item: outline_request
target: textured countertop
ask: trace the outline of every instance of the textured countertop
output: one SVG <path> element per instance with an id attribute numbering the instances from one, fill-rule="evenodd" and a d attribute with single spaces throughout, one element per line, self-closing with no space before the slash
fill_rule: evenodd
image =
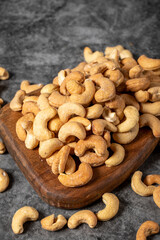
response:
<path id="1" fill-rule="evenodd" d="M 22 80 L 26 79 L 34 83 L 41 83 L 45 84 L 50 83 L 59 70 L 66 68 L 71 68 L 83 60 L 83 48 L 88 45 L 94 50 L 104 50 L 106 46 L 121 44 L 126 48 L 131 50 L 136 58 L 143 53 L 154 58 L 159 57 L 160 35 L 159 29 L 160 25 L 159 18 L 160 0 L 143 1 L 127 0 L 116 1 L 94 0 L 90 1 L 58 0 L 33 1 L 29 0 L 0 0 L 0 65 L 6 68 L 11 74 L 11 78 L 6 81 L 0 81 L 0 96 L 4 99 L 6 103 L 10 101 L 18 89 Z M 15 236 L 11 229 L 11 223 L 12 217 L 16 210 L 25 205 L 29 205 L 34 207 L 40 212 L 40 219 L 53 213 L 56 215 L 61 214 L 68 218 L 77 210 L 69 210 L 59 209 L 48 205 L 41 200 L 24 177 L 12 158 L 7 152 L 3 155 L 0 155 L 0 167 L 8 172 L 10 179 L 9 189 L 0 195 L 0 239 L 7 240 L 17 239 L 28 240 L 40 240 L 45 239 L 68 240 L 72 239 L 83 240 L 102 240 L 106 239 L 113 240 L 135 240 L 137 230 L 142 223 L 147 220 L 153 220 L 160 224 L 160 210 L 154 203 L 152 197 L 142 197 L 134 193 L 131 188 L 129 179 L 114 191 L 120 201 L 120 209 L 116 217 L 107 222 L 98 222 L 97 227 L 91 230 L 85 223 L 74 230 L 71 230 L 66 227 L 62 230 L 58 232 L 49 232 L 42 229 L 40 225 L 40 221 L 25 223 L 25 232 L 21 235 Z M 158 146 L 140 169 L 146 175 L 151 173 L 156 174 L 160 173 L 160 157 L 159 148 Z M 104 207 L 104 203 L 100 200 L 85 208 L 96 212 Z M 160 239 L 160 234 L 150 238 L 156 240 Z"/>

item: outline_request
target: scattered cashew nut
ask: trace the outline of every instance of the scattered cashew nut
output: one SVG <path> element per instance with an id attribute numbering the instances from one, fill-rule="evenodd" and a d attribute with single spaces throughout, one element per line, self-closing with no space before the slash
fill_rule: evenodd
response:
<path id="1" fill-rule="evenodd" d="M 61 229 L 66 225 L 67 221 L 65 217 L 61 215 L 58 215 L 56 219 L 53 213 L 52 215 L 46 217 L 41 220 L 41 225 L 43 229 L 50 231 L 57 231 Z"/>
<path id="2" fill-rule="evenodd" d="M 158 224 L 156 222 L 152 221 L 147 221 L 143 223 L 139 228 L 136 235 L 136 240 L 146 240 L 149 235 L 150 237 L 150 235 L 158 233 L 160 229 Z"/>
<path id="3" fill-rule="evenodd" d="M 125 150 L 123 146 L 119 144 L 115 143 L 112 143 L 110 147 L 113 152 L 114 152 L 112 156 L 105 161 L 105 163 L 106 167 L 110 167 L 119 165 L 124 159 L 125 155 Z"/>
<path id="4" fill-rule="evenodd" d="M 5 191 L 7 188 L 9 184 L 9 177 L 7 173 L 2 169 L 0 167 L 0 193 Z"/>

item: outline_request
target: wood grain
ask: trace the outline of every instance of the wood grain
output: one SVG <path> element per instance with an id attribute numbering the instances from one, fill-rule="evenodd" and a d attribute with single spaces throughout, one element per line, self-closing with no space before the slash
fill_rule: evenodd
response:
<path id="1" fill-rule="evenodd" d="M 159 140 L 155 138 L 149 128 L 145 128 L 141 129 L 137 137 L 131 144 L 125 145 L 126 154 L 125 159 L 119 166 L 108 168 L 104 166 L 100 166 L 93 169 L 93 177 L 91 181 L 86 185 L 78 188 L 69 188 L 65 187 L 58 181 L 57 177 L 51 171 L 51 169 L 48 165 L 45 160 L 40 157 L 37 149 L 31 150 L 26 149 L 24 143 L 19 140 L 16 135 L 15 128 L 16 121 L 22 116 L 21 113 L 11 111 L 8 104 L 1 109 L 0 114 L 0 134 L 6 146 L 8 151 L 12 156 L 15 161 L 29 182 L 41 198 L 46 202 L 51 205 L 62 208 L 68 209 L 72 209 L 81 208 L 90 204 L 101 197 L 103 193 L 112 191 L 114 189 L 127 179 L 131 174 L 133 172 L 140 167 L 155 148 Z"/>

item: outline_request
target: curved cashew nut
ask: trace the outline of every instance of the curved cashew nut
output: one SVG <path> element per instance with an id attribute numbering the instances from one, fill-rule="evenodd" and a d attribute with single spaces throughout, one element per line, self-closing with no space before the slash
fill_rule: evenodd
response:
<path id="1" fill-rule="evenodd" d="M 147 56 L 143 55 L 142 55 L 137 59 L 139 60 L 137 60 L 140 66 L 145 70 L 155 70 L 160 68 L 160 59 L 156 59 L 148 58 Z"/>
<path id="2" fill-rule="evenodd" d="M 0 154 L 4 154 L 6 150 L 6 148 L 3 142 L 1 140 L 0 143 Z"/>
<path id="3" fill-rule="evenodd" d="M 57 138 L 54 138 L 50 139 L 40 142 L 39 151 L 39 155 L 43 158 L 47 158 L 49 157 L 55 152 L 63 147 L 63 143 Z"/>
<path id="4" fill-rule="evenodd" d="M 18 121 L 16 123 L 16 133 L 18 137 L 21 141 L 25 141 L 27 135 L 26 131 L 22 126 L 22 124 L 26 123 L 24 122 L 29 122 L 29 121 L 33 122 L 35 117 L 34 117 L 33 113 L 27 113 L 27 114 L 18 119 Z"/>
<path id="5" fill-rule="evenodd" d="M 75 228 L 81 224 L 84 223 L 88 224 L 90 228 L 94 228 L 97 224 L 97 218 L 96 216 L 92 211 L 88 210 L 83 210 L 79 211 L 72 215 L 68 220 L 68 226 L 70 229 L 74 229 Z"/>
<path id="6" fill-rule="evenodd" d="M 126 82 L 126 86 L 127 90 L 132 92 L 136 92 L 140 90 L 144 90 L 148 88 L 150 86 L 150 82 L 149 78 L 143 77 L 139 77 L 141 78 L 136 78 L 127 80 Z"/>
<path id="7" fill-rule="evenodd" d="M 160 120 L 158 118 L 153 115 L 149 114 L 144 114 L 140 116 L 140 122 L 139 120 L 140 128 L 145 126 L 149 126 L 152 130 L 153 135 L 156 137 L 160 137 Z"/>
<path id="8" fill-rule="evenodd" d="M 139 130 L 139 124 L 137 123 L 130 131 L 122 133 L 118 133 L 117 131 L 117 133 L 113 133 L 113 135 L 112 136 L 116 143 L 117 142 L 121 144 L 127 144 L 131 142 L 135 139 L 138 134 Z"/>
<path id="9" fill-rule="evenodd" d="M 46 85 L 42 88 L 40 93 L 43 94 L 48 93 L 46 94 L 50 94 L 54 91 L 52 90 L 57 90 L 60 88 L 58 86 L 52 83 L 50 84 L 49 84 Z"/>
<path id="10" fill-rule="evenodd" d="M 147 91 L 140 90 L 136 92 L 134 93 L 136 94 L 134 94 L 137 101 L 143 103 L 147 102 L 148 101 L 150 96 L 149 97 L 149 92 Z"/>
<path id="11" fill-rule="evenodd" d="M 81 163 L 79 166 L 78 170 L 72 174 L 68 175 L 61 173 L 58 177 L 58 179 L 61 183 L 62 184 L 67 187 L 78 187 L 82 186 L 86 184 L 92 179 L 93 173 L 92 167 L 87 163 Z"/>
<path id="12" fill-rule="evenodd" d="M 79 103 L 80 104 L 85 105 L 89 103 L 90 103 L 94 96 L 95 92 L 95 86 L 93 82 L 91 81 L 93 80 L 87 79 L 86 79 L 84 83 L 85 89 L 83 93 L 81 94 L 73 94 L 70 96 L 69 97 L 70 101 L 75 103 Z"/>
<path id="13" fill-rule="evenodd" d="M 105 205 L 106 203 L 106 207 L 102 210 L 100 210 L 97 214 L 97 216 L 98 220 L 103 221 L 107 221 L 114 217 L 117 213 L 119 209 L 119 199 L 116 197 L 117 196 L 111 193 L 106 193 L 102 195 L 102 199 L 104 203 Z"/>
<path id="14" fill-rule="evenodd" d="M 150 235 L 158 233 L 160 229 L 159 230 L 159 226 L 156 222 L 152 221 L 147 221 L 143 223 L 139 228 L 136 235 L 136 240 L 146 240 L 149 235 L 150 237 Z"/>
<path id="15" fill-rule="evenodd" d="M 139 195 L 144 196 L 148 196 L 153 195 L 153 191 L 155 190 L 155 186 L 147 186 L 143 183 L 141 179 L 142 177 L 142 172 L 140 171 L 136 171 L 133 175 L 131 179 L 131 186 L 133 191 Z"/>
<path id="16" fill-rule="evenodd" d="M 124 113 L 123 113 L 125 106 L 125 102 L 123 98 L 121 96 L 117 95 L 116 96 L 113 100 L 111 100 L 105 103 L 105 106 L 109 108 L 114 110 L 121 121 L 122 117 L 123 119 Z"/>
<path id="17" fill-rule="evenodd" d="M 120 57 L 121 59 L 128 58 L 132 58 L 133 56 L 131 52 L 129 50 L 125 49 L 120 52 Z"/>
<path id="18" fill-rule="evenodd" d="M 79 140 L 76 145 L 75 150 L 75 154 L 79 157 L 83 156 L 86 151 L 90 149 L 93 149 L 97 155 L 98 156 L 102 156 L 106 154 L 107 150 L 107 146 L 106 141 L 102 138 L 104 137 L 93 135 L 91 135 L 84 140 Z"/>
<path id="19" fill-rule="evenodd" d="M 38 84 L 30 85 L 29 81 L 27 80 L 25 80 L 21 82 L 20 89 L 26 92 L 26 94 L 30 93 L 36 90 L 40 90 L 43 86 L 42 84 Z"/>
<path id="20" fill-rule="evenodd" d="M 61 92 L 54 90 L 53 90 L 52 94 L 49 96 L 48 101 L 49 99 L 49 104 L 53 106 L 54 107 L 58 107 L 67 102 L 69 102 L 69 96 L 65 96 L 59 93 Z"/>
<path id="21" fill-rule="evenodd" d="M 21 111 L 22 109 L 23 101 L 25 97 L 25 91 L 21 90 L 18 90 L 15 95 L 13 99 L 11 100 L 10 104 L 10 108 L 14 111 Z"/>
<path id="22" fill-rule="evenodd" d="M 134 106 L 139 112 L 140 109 L 140 105 L 139 104 L 134 97 L 135 96 L 133 96 L 129 94 L 121 94 L 120 96 L 122 97 L 125 102 L 125 105 L 128 106 Z"/>
<path id="23" fill-rule="evenodd" d="M 106 130 L 108 130 L 112 132 L 116 132 L 117 131 L 117 127 L 115 125 L 108 121 L 103 119 L 95 119 L 97 120 L 93 120 L 92 125 L 92 130 L 94 134 L 99 135 L 103 135 L 103 132 Z"/>
<path id="24" fill-rule="evenodd" d="M 5 69 L 1 67 L 0 68 L 0 80 L 7 80 L 9 77 L 9 72 Z"/>
<path id="25" fill-rule="evenodd" d="M 71 103 L 66 103 L 60 106 L 58 110 L 58 114 L 61 121 L 65 123 L 66 122 L 67 122 L 72 115 L 77 115 L 81 117 L 84 117 L 86 113 L 85 108 L 81 105 L 77 103 L 69 102 Z"/>
<path id="26" fill-rule="evenodd" d="M 25 96 L 25 99 L 24 97 L 23 103 L 27 102 L 30 101 L 28 102 L 33 102 L 37 103 L 38 99 L 38 96 Z"/>
<path id="27" fill-rule="evenodd" d="M 91 49 L 89 47 L 85 47 L 84 50 L 84 58 L 87 63 L 89 63 L 95 60 L 99 57 L 103 56 L 105 55 L 101 52 L 97 51 L 93 53 Z"/>
<path id="28" fill-rule="evenodd" d="M 135 66 L 129 70 L 129 75 L 130 79 L 137 78 L 139 78 L 142 72 L 142 69 L 140 65 L 137 65 Z"/>
<path id="29" fill-rule="evenodd" d="M 9 184 L 9 177 L 7 173 L 2 169 L 0 167 L 0 192 L 2 192 L 6 190 Z"/>
<path id="30" fill-rule="evenodd" d="M 87 63 L 86 62 L 83 62 L 79 63 L 76 67 L 71 70 L 72 72 L 77 71 L 84 73 L 84 68 Z"/>
<path id="31" fill-rule="evenodd" d="M 86 151 L 84 155 L 79 158 L 81 162 L 89 164 L 93 167 L 96 167 L 104 164 L 109 155 L 109 153 L 107 149 L 105 155 L 101 156 L 99 156 L 95 153 L 94 152 Z"/>
<path id="32" fill-rule="evenodd" d="M 12 219 L 12 229 L 15 234 L 20 234 L 24 231 L 23 224 L 27 221 L 36 221 L 38 219 L 39 215 L 38 211 L 34 208 L 29 206 L 25 206 L 23 207 L 18 210 L 17 210 Z"/>
<path id="33" fill-rule="evenodd" d="M 158 102 L 151 103 L 147 102 L 148 103 L 141 103 L 140 106 L 140 111 L 143 113 L 149 113 L 153 115 L 158 116 L 160 115 L 160 101 L 156 101 Z"/>
<path id="34" fill-rule="evenodd" d="M 63 124 L 63 123 L 57 115 L 55 117 L 51 119 L 48 123 L 48 128 L 49 130 L 57 133 Z"/>
<path id="35" fill-rule="evenodd" d="M 124 49 L 122 45 L 117 45 L 113 47 L 106 47 L 105 50 L 105 54 L 108 58 L 108 54 L 109 56 L 113 51 L 114 50 L 116 49 L 116 51 L 117 49 L 119 53 L 123 51 Z"/>
<path id="36" fill-rule="evenodd" d="M 156 188 L 153 192 L 153 199 L 157 206 L 160 208 L 160 186 L 156 187 Z"/>
<path id="37" fill-rule="evenodd" d="M 64 124 L 60 129 L 58 135 L 59 140 L 63 142 L 66 142 L 68 137 L 71 136 L 75 136 L 80 139 L 84 140 L 86 136 L 86 132 L 84 127 L 81 123 L 75 122 L 68 122 Z"/>
<path id="38" fill-rule="evenodd" d="M 91 119 L 95 119 L 100 117 L 103 111 L 103 108 L 101 104 L 95 104 L 87 108 L 86 109 L 86 118 Z"/>
<path id="39" fill-rule="evenodd" d="M 155 184 L 155 183 L 159 185 L 160 185 L 160 175 L 153 174 L 151 175 L 147 175 L 144 180 L 144 182 L 143 180 L 144 184 L 149 185 Z"/>
<path id="40" fill-rule="evenodd" d="M 43 141 L 47 140 L 51 138 L 52 138 L 53 134 L 52 133 L 47 127 L 48 121 L 52 119 L 57 113 L 56 109 L 55 109 L 51 107 L 46 109 L 45 109 L 41 111 L 37 114 L 33 123 L 33 132 L 35 136 L 38 139 L 36 140 Z"/>
<path id="41" fill-rule="evenodd" d="M 38 99 L 37 102 L 37 104 L 40 110 L 43 110 L 51 107 L 49 103 L 48 98 L 44 95 L 46 94 L 41 94 Z"/>
<path id="42" fill-rule="evenodd" d="M 56 219 L 54 216 L 54 214 L 51 215 L 46 217 L 41 220 L 41 225 L 43 229 L 50 231 L 56 231 L 61 229 L 65 226 L 67 222 L 66 218 L 62 215 L 58 215 Z"/>
<path id="43" fill-rule="evenodd" d="M 128 72 L 127 76 L 129 74 L 129 70 L 137 65 L 137 63 L 135 59 L 131 57 L 129 57 L 122 59 L 121 62 L 123 65 L 122 69 L 121 67 L 123 74 L 125 70 L 126 71 Z"/>
<path id="44" fill-rule="evenodd" d="M 149 96 L 149 100 L 152 102 L 155 102 L 160 100 L 160 86 L 156 87 L 153 87 L 148 89 Z"/>
<path id="45" fill-rule="evenodd" d="M 124 76 L 122 72 L 118 69 L 114 70 L 109 70 L 111 69 L 107 70 L 104 72 L 104 76 L 106 77 L 110 77 L 109 78 L 115 85 L 117 87 L 122 83 L 124 82 Z"/>
<path id="46" fill-rule="evenodd" d="M 92 130 L 91 129 L 91 123 L 87 118 L 79 117 L 74 117 L 70 119 L 69 122 L 79 122 L 80 123 L 85 127 L 86 131 Z"/>
<path id="47" fill-rule="evenodd" d="M 119 144 L 115 143 L 112 143 L 110 147 L 113 152 L 114 152 L 112 156 L 105 161 L 105 165 L 108 167 L 116 166 L 120 164 L 124 159 L 125 155 L 125 151 L 124 147 Z"/>
<path id="48" fill-rule="evenodd" d="M 124 110 L 124 114 L 126 118 L 123 122 L 118 125 L 117 124 L 117 128 L 118 132 L 127 132 L 129 131 L 138 123 L 139 119 L 139 111 L 137 110 L 138 109 L 132 106 L 127 106 Z"/>
<path id="49" fill-rule="evenodd" d="M 58 74 L 58 85 L 61 86 L 65 79 L 68 74 L 70 74 L 71 70 L 69 69 L 64 69 L 66 70 L 61 70 Z"/>
<path id="50" fill-rule="evenodd" d="M 33 133 L 33 122 L 31 121 L 27 121 L 29 122 L 22 122 L 22 124 L 21 124 L 24 130 L 25 129 L 27 133 L 27 135 L 25 140 L 25 144 L 26 148 L 31 149 L 33 149 L 37 147 L 39 143 L 39 142 L 36 138 Z"/>
<path id="51" fill-rule="evenodd" d="M 22 107 L 22 114 L 24 115 L 28 113 L 32 113 L 36 116 L 40 110 L 39 107 L 38 107 L 36 102 L 28 101 L 24 102 L 24 103 Z"/>
<path id="52" fill-rule="evenodd" d="M 109 122 L 113 123 L 115 125 L 119 124 L 119 122 L 120 122 L 118 117 L 117 117 L 116 113 L 111 111 L 110 108 L 106 107 L 104 107 L 102 115 L 104 119 L 108 121 Z"/>

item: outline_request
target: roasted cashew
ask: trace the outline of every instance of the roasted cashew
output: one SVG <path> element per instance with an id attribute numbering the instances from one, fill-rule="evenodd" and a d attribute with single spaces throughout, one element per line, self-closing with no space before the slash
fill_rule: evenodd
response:
<path id="1" fill-rule="evenodd" d="M 74 141 L 74 142 L 67 143 L 67 144 L 70 148 L 70 154 L 73 155 L 74 155 L 74 150 L 76 146 L 77 142 Z"/>
<path id="2" fill-rule="evenodd" d="M 147 56 L 143 55 L 142 55 L 137 59 L 139 60 L 137 60 L 140 66 L 145 70 L 155 70 L 160 68 L 160 59 L 156 59 L 148 58 Z"/>
<path id="3" fill-rule="evenodd" d="M 77 71 L 84 73 L 84 68 L 87 63 L 86 62 L 83 62 L 79 63 L 76 67 L 71 70 L 72 72 Z"/>
<path id="4" fill-rule="evenodd" d="M 10 108 L 14 111 L 21 111 L 22 109 L 23 99 L 24 101 L 25 95 L 25 91 L 21 90 L 18 90 L 15 95 L 13 99 L 11 100 L 10 104 Z"/>
<path id="5" fill-rule="evenodd" d="M 149 113 L 153 115 L 158 116 L 160 115 L 160 101 L 156 101 L 158 102 L 151 103 L 147 102 L 148 103 L 141 103 L 140 106 L 140 111 L 143 113 Z"/>
<path id="6" fill-rule="evenodd" d="M 34 208 L 29 206 L 25 206 L 23 207 L 18 210 L 17 210 L 12 219 L 12 229 L 15 234 L 19 234 L 23 233 L 24 230 L 23 225 L 23 224 L 28 221 L 36 221 L 38 219 L 39 215 L 38 211 Z"/>
<path id="7" fill-rule="evenodd" d="M 23 99 L 23 103 L 28 102 L 28 101 L 31 102 L 37 103 L 38 99 L 38 96 L 25 96 L 24 101 Z"/>
<path id="8" fill-rule="evenodd" d="M 27 80 L 25 80 L 21 82 L 20 89 L 26 92 L 26 94 L 33 92 L 33 91 L 42 89 L 43 85 L 42 84 L 38 84 L 30 85 L 29 81 Z"/>
<path id="9" fill-rule="evenodd" d="M 9 72 L 5 69 L 1 67 L 0 68 L 0 80 L 7 80 L 9 77 Z"/>
<path id="10" fill-rule="evenodd" d="M 0 143 L 0 154 L 4 154 L 6 152 L 6 148 L 3 142 L 1 140 Z"/>
<path id="11" fill-rule="evenodd" d="M 9 184 L 9 177 L 7 173 L 2 169 L 0 167 L 0 193 L 6 190 Z"/>
<path id="12" fill-rule="evenodd" d="M 111 111 L 110 108 L 106 107 L 104 107 L 102 115 L 104 119 L 108 121 L 109 122 L 113 123 L 115 125 L 119 124 L 119 122 L 120 122 L 118 117 L 117 117 L 116 113 Z"/>
<path id="13" fill-rule="evenodd" d="M 49 103 L 48 98 L 44 95 L 46 94 L 41 94 L 38 99 L 37 102 L 37 104 L 40 110 L 44 110 L 51 107 Z"/>
<path id="14" fill-rule="evenodd" d="M 160 185 L 160 175 L 153 174 L 151 175 L 147 175 L 144 180 L 144 182 L 143 180 L 144 184 L 149 185 L 155 184 L 155 183 L 159 185 Z"/>
<path id="15" fill-rule="evenodd" d="M 135 59 L 131 57 L 129 57 L 122 59 L 121 62 L 123 66 L 122 65 L 122 69 L 121 67 L 123 73 L 127 72 L 128 74 L 127 75 L 129 76 L 129 70 L 136 66 L 137 64 L 136 60 Z"/>
<path id="16" fill-rule="evenodd" d="M 136 94 L 134 94 L 137 101 L 143 103 L 147 102 L 149 99 L 149 92 L 147 91 L 140 90 L 136 92 L 134 93 Z"/>
<path id="17" fill-rule="evenodd" d="M 110 131 L 105 131 L 103 137 L 104 138 L 106 142 L 108 147 L 110 147 L 111 143 L 111 136 Z"/>
<path id="18" fill-rule="evenodd" d="M 115 85 L 117 87 L 122 83 L 124 82 L 124 76 L 120 70 L 118 69 L 114 70 L 106 70 L 104 73 L 104 77 L 109 77 L 109 78 Z"/>
<path id="19" fill-rule="evenodd" d="M 99 135 L 103 135 L 103 132 L 106 130 L 108 130 L 112 132 L 116 132 L 117 131 L 117 127 L 115 125 L 108 121 L 103 119 L 95 119 L 97 120 L 93 120 L 92 125 L 92 130 L 94 134 Z"/>
<path id="20" fill-rule="evenodd" d="M 93 82 L 91 81 L 93 80 L 87 79 L 86 79 L 84 83 L 85 89 L 83 93 L 81 94 L 73 94 L 70 96 L 69 97 L 70 101 L 75 103 L 79 103 L 80 104 L 85 105 L 91 102 L 94 96 L 95 92 L 95 86 Z"/>
<path id="21" fill-rule="evenodd" d="M 33 132 L 38 141 L 44 141 L 52 138 L 53 136 L 52 132 L 48 129 L 47 125 L 49 120 L 51 120 L 57 113 L 56 109 L 55 109 L 51 107 L 46 109 L 45 109 L 41 111 L 37 114 L 33 123 Z"/>
<path id="22" fill-rule="evenodd" d="M 117 128 L 118 132 L 127 132 L 131 130 L 139 121 L 139 113 L 137 109 L 138 108 L 136 108 L 132 106 L 127 106 L 124 110 L 124 114 L 126 119 L 121 123 L 118 126 L 117 124 Z"/>
<path id="23" fill-rule="evenodd" d="M 60 88 L 58 86 L 52 83 L 50 84 L 45 85 L 43 88 L 42 88 L 40 93 L 43 94 L 45 93 L 50 94 L 54 91 L 52 90 L 57 90 Z"/>
<path id="24" fill-rule="evenodd" d="M 157 206 L 160 208 L 160 186 L 156 187 L 156 188 L 153 192 L 153 199 Z"/>
<path id="25" fill-rule="evenodd" d="M 117 49 L 119 53 L 123 50 L 124 50 L 123 46 L 121 45 L 117 45 L 113 47 L 106 47 L 105 50 L 105 54 L 107 58 L 113 51 L 113 50 Z"/>
<path id="26" fill-rule="evenodd" d="M 155 222 L 151 221 L 147 221 L 143 223 L 139 228 L 136 235 L 136 240 L 146 240 L 149 235 L 150 237 L 150 235 L 158 233 L 160 229 L 159 230 L 159 225 Z"/>
<path id="27" fill-rule="evenodd" d="M 66 77 L 71 71 L 70 69 L 64 69 L 66 70 L 61 70 L 58 74 L 58 83 L 60 87 L 61 85 L 64 81 Z"/>
<path id="28" fill-rule="evenodd" d="M 134 173 L 131 179 L 131 186 L 133 191 L 139 195 L 144 196 L 148 196 L 153 195 L 153 192 L 155 188 L 155 186 L 147 186 L 143 183 L 141 179 L 142 177 L 142 173 L 141 171 L 138 171 L 134 172 Z"/>
<path id="29" fill-rule="evenodd" d="M 47 158 L 49 157 L 55 152 L 63 147 L 63 143 L 57 138 L 53 138 L 43 141 L 40 142 L 39 151 L 39 155 L 43 158 Z"/>
<path id="30" fill-rule="evenodd" d="M 98 57 L 103 56 L 104 56 L 103 52 L 98 52 L 100 51 L 93 52 L 89 47 L 85 47 L 84 50 L 84 58 L 87 63 L 89 63 L 97 59 Z"/>
<path id="31" fill-rule="evenodd" d="M 88 224 L 90 228 L 94 228 L 97 224 L 97 218 L 96 216 L 92 211 L 88 210 L 83 210 L 79 211 L 72 215 L 68 220 L 68 227 L 71 229 L 73 229 L 77 227 L 81 224 L 84 223 Z"/>
<path id="32" fill-rule="evenodd" d="M 148 88 L 150 86 L 150 82 L 149 78 L 143 77 L 138 78 L 130 79 L 126 81 L 126 85 L 127 91 L 136 92 L 140 90 L 144 90 Z"/>
<path id="33" fill-rule="evenodd" d="M 63 124 L 63 123 L 57 115 L 55 117 L 51 119 L 48 123 L 48 128 L 49 130 L 57 133 Z"/>
<path id="34" fill-rule="evenodd" d="M 118 133 L 117 131 L 117 133 L 113 133 L 113 135 L 112 136 L 116 143 L 117 142 L 121 144 L 127 144 L 131 142 L 135 139 L 138 134 L 139 130 L 139 124 L 137 123 L 130 131 L 122 133 Z"/>
<path id="35" fill-rule="evenodd" d="M 124 113 L 123 113 L 125 106 L 125 102 L 123 98 L 121 96 L 117 95 L 116 96 L 113 100 L 111 100 L 105 103 L 105 106 L 111 109 L 116 112 L 116 113 L 120 120 L 124 117 Z"/>
<path id="36" fill-rule="evenodd" d="M 75 122 L 68 122 L 64 124 L 60 129 L 58 135 L 59 140 L 63 142 L 66 142 L 68 137 L 70 136 L 74 136 L 78 138 L 79 139 L 83 139 L 81 140 L 85 139 L 86 135 L 86 132 L 84 127 L 81 123 Z"/>
<path id="37" fill-rule="evenodd" d="M 50 95 L 48 99 L 51 106 L 52 105 L 54 107 L 58 107 L 65 103 L 69 102 L 69 96 L 65 96 L 59 93 L 61 92 L 54 90 L 53 91 L 51 95 Z"/>
<path id="38" fill-rule="evenodd" d="M 129 94 L 121 94 L 120 96 L 122 97 L 125 102 L 125 105 L 128 106 L 134 106 L 139 112 L 140 109 L 140 105 L 139 104 L 134 97 L 135 96 L 133 96 Z"/>
<path id="39" fill-rule="evenodd" d="M 160 120 L 158 118 L 151 114 L 144 114 L 140 116 L 139 125 L 140 123 L 140 128 L 145 126 L 149 126 L 152 130 L 153 135 L 156 137 L 160 137 Z"/>
<path id="40" fill-rule="evenodd" d="M 92 135 L 88 136 L 86 139 L 82 140 L 79 140 L 76 145 L 75 150 L 75 155 L 77 155 L 79 157 L 83 156 L 87 150 L 92 149 L 94 150 L 97 155 L 97 156 L 101 156 L 105 155 L 107 151 L 107 147 L 108 147 L 105 140 L 104 141 L 103 137 L 94 135 Z"/>
<path id="41" fill-rule="evenodd" d="M 69 122 L 79 122 L 80 123 L 85 127 L 86 131 L 92 130 L 91 129 L 91 123 L 87 118 L 79 117 L 74 117 L 70 119 Z"/>
<path id="42" fill-rule="evenodd" d="M 102 61 L 98 62 L 98 58 L 97 60 L 90 63 L 85 66 L 84 69 L 86 75 L 91 75 L 91 76 L 95 74 L 102 73 L 103 73 L 108 69 L 114 70 L 119 67 L 119 64 L 116 62 L 115 61 L 104 58 L 103 57 L 104 61 Z"/>
<path id="43" fill-rule="evenodd" d="M 112 143 L 110 147 L 113 152 L 114 152 L 112 156 L 105 161 L 105 163 L 106 167 L 110 167 L 119 165 L 124 159 L 125 155 L 125 150 L 123 146 L 119 144 L 115 143 Z"/>
<path id="44" fill-rule="evenodd" d="M 39 142 L 36 138 L 33 133 L 33 122 L 31 121 L 27 121 L 29 122 L 22 122 L 22 124 L 21 124 L 24 130 L 26 130 L 27 135 L 25 140 L 25 144 L 26 148 L 31 149 L 33 149 L 37 147 L 39 143 Z"/>
<path id="45" fill-rule="evenodd" d="M 120 52 L 120 57 L 121 59 L 128 58 L 132 58 L 133 56 L 131 52 L 129 50 L 125 49 Z"/>
<path id="46" fill-rule="evenodd" d="M 86 118 L 91 119 L 95 119 L 100 117 L 103 111 L 103 108 L 101 104 L 95 104 L 91 106 L 86 108 Z"/>
<path id="47" fill-rule="evenodd" d="M 22 114 L 24 115 L 28 113 L 32 113 L 36 116 L 40 110 L 39 107 L 38 107 L 36 102 L 28 101 L 27 101 L 23 103 L 22 110 Z"/>
<path id="48" fill-rule="evenodd" d="M 109 155 L 109 153 L 107 149 L 105 155 L 101 156 L 99 156 L 95 153 L 94 152 L 86 151 L 84 155 L 79 158 L 82 163 L 86 163 L 91 165 L 92 167 L 96 167 L 104 164 L 107 159 Z"/>
<path id="49" fill-rule="evenodd" d="M 106 193 L 102 195 L 102 200 L 106 206 L 103 210 L 101 210 L 96 214 L 99 221 L 107 221 L 114 217 L 117 213 L 119 209 L 119 199 L 116 197 L 117 196 L 111 193 Z"/>
<path id="50" fill-rule="evenodd" d="M 61 229 L 65 226 L 67 222 L 66 218 L 62 215 L 58 215 L 56 219 L 53 213 L 52 215 L 46 217 L 41 220 L 41 225 L 43 229 L 50 231 L 57 231 Z"/>
<path id="51" fill-rule="evenodd" d="M 62 184 L 67 187 L 78 187 L 82 186 L 86 184 L 92 179 L 93 173 L 92 167 L 87 163 L 81 163 L 79 166 L 78 170 L 72 174 L 68 175 L 61 173 L 58 177 L 58 179 L 61 183 Z"/>
<path id="52" fill-rule="evenodd" d="M 53 78 L 52 82 L 55 86 L 56 84 L 58 89 L 59 87 L 58 76 L 57 76 Z"/>
<path id="53" fill-rule="evenodd" d="M 153 87 L 148 89 L 149 96 L 149 100 L 152 102 L 160 101 L 160 86 L 156 87 Z"/>
<path id="54" fill-rule="evenodd" d="M 29 122 L 29 121 L 33 122 L 35 117 L 34 117 L 33 113 L 27 113 L 27 114 L 18 119 L 18 121 L 16 123 L 16 133 L 18 137 L 21 141 L 25 141 L 27 135 L 26 131 L 22 126 L 22 124 L 26 123 L 24 122 Z"/>
<path id="55" fill-rule="evenodd" d="M 107 57 L 107 59 L 110 59 L 118 63 L 116 64 L 119 64 L 119 51 L 116 49 L 114 49 Z"/>
<path id="56" fill-rule="evenodd" d="M 137 65 L 135 66 L 129 70 L 129 75 L 130 79 L 137 78 L 139 78 L 142 72 L 142 69 L 140 65 Z"/>
<path id="57" fill-rule="evenodd" d="M 58 108 L 58 113 L 60 120 L 64 123 L 68 121 L 71 116 L 76 115 L 81 116 L 79 117 L 84 117 L 86 113 L 85 108 L 81 105 L 77 103 L 69 102 L 71 103 L 66 103 L 62 105 Z"/>

